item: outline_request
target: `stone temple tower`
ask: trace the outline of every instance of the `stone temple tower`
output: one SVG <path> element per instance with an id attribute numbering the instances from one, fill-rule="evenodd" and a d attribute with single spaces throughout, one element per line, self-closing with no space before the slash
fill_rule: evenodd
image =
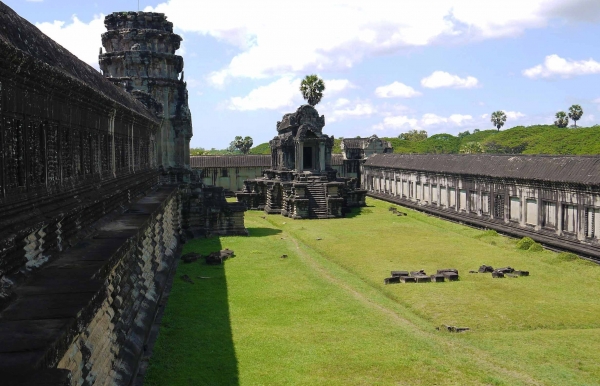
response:
<path id="1" fill-rule="evenodd" d="M 189 144 L 192 134 L 191 114 L 188 105 L 188 95 L 183 73 L 183 57 L 174 54 L 179 49 L 182 38 L 173 32 L 173 23 L 169 22 L 164 14 L 144 12 L 115 12 L 105 17 L 106 32 L 102 34 L 102 43 L 105 53 L 100 48 L 99 64 L 103 73 L 110 81 L 132 93 L 138 99 L 162 118 L 161 129 L 157 139 L 157 162 L 166 170 L 189 168 Z"/>

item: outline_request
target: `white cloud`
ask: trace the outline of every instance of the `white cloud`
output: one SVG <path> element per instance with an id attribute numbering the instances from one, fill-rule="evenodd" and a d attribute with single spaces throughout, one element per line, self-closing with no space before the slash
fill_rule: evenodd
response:
<path id="1" fill-rule="evenodd" d="M 233 97 L 229 99 L 228 108 L 232 110 L 247 111 L 265 109 L 272 110 L 304 103 L 301 94 L 299 90 L 301 79 L 288 76 L 284 76 L 279 79 L 267 85 L 259 87 L 249 92 L 249 94 L 243 97 Z M 350 81 L 343 79 L 334 79 L 330 80 L 324 80 L 326 88 L 323 96 L 331 96 L 339 93 L 349 88 L 354 87 Z M 337 100 L 343 104 L 340 107 L 344 105 L 344 99 L 342 98 Z M 353 115 L 349 111 L 346 115 Z"/>
<path id="2" fill-rule="evenodd" d="M 232 110 L 247 111 L 251 110 L 268 109 L 272 110 L 290 106 L 300 103 L 301 95 L 298 91 L 300 84 L 300 80 L 296 78 L 287 77 L 283 77 L 265 86 L 261 86 L 253 90 L 244 97 L 232 97 L 229 102 L 228 108 Z"/>
<path id="3" fill-rule="evenodd" d="M 388 85 L 375 88 L 375 94 L 380 98 L 392 98 L 394 97 L 409 98 L 421 95 L 421 93 L 415 90 L 411 87 L 396 81 Z"/>
<path id="4" fill-rule="evenodd" d="M 574 76 L 594 74 L 600 74 L 600 63 L 592 59 L 576 61 L 571 59 L 564 59 L 555 54 L 547 56 L 546 57 L 543 64 L 538 65 L 528 69 L 523 70 L 523 75 L 531 79 L 556 77 L 569 78 Z"/>
<path id="5" fill-rule="evenodd" d="M 344 109 L 338 109 L 334 110 L 331 114 L 327 115 L 329 121 L 332 122 L 340 120 L 346 118 L 352 118 L 367 117 L 372 115 L 376 113 L 376 109 L 371 103 L 367 102 L 357 102 L 353 107 L 349 107 Z"/>
<path id="6" fill-rule="evenodd" d="M 526 115 L 520 112 L 510 111 L 504 111 L 507 117 L 507 119 L 517 119 L 525 117 Z"/>
<path id="7" fill-rule="evenodd" d="M 430 76 L 426 77 L 421 80 L 421 86 L 428 88 L 440 88 L 444 87 L 463 88 L 473 88 L 479 85 L 478 81 L 475 77 L 469 76 L 465 78 L 460 78 L 459 76 L 450 74 L 450 73 L 442 71 L 434 71 Z"/>
<path id="8" fill-rule="evenodd" d="M 409 47 L 444 43 L 463 42 L 517 35 L 528 29 L 545 27 L 551 19 L 560 18 L 577 21 L 580 17 L 571 12 L 560 12 L 571 0 L 501 0 L 475 2 L 471 0 L 430 0 L 426 2 L 391 2 L 387 0 L 354 0 L 336 1 L 306 0 L 302 3 L 302 10 L 319 10 L 303 19 L 302 28 L 290 28 L 290 15 L 298 15 L 298 3 L 288 1 L 264 0 L 259 8 L 255 3 L 242 0 L 206 0 L 201 2 L 189 0 L 170 0 L 155 7 L 146 7 L 147 11 L 165 12 L 178 29 L 210 36 L 235 46 L 238 50 L 228 65 L 214 73 L 212 78 L 222 83 L 229 77 L 260 78 L 352 67 L 364 58 L 401 51 Z M 578 0 L 586 7 L 593 7 L 594 0 Z"/>
<path id="9" fill-rule="evenodd" d="M 377 130 L 394 129 L 404 129 L 408 128 L 413 129 L 418 129 L 432 127 L 447 129 L 451 128 L 460 127 L 465 123 L 472 121 L 473 119 L 472 115 L 453 114 L 448 117 L 439 116 L 433 113 L 424 113 L 420 119 L 404 115 L 394 116 L 389 116 L 384 118 L 383 122 L 372 127 Z"/>
<path id="10" fill-rule="evenodd" d="M 487 119 L 489 116 L 489 114 L 485 113 L 487 114 L 482 114 L 481 117 L 483 119 Z"/>
<path id="11" fill-rule="evenodd" d="M 36 26 L 44 33 L 75 55 L 81 60 L 98 69 L 98 58 L 99 48 L 102 46 L 101 41 L 101 34 L 107 31 L 104 25 L 104 15 L 96 15 L 89 23 L 84 23 L 75 15 L 73 15 L 70 23 L 59 21 L 36 23 Z"/>
<path id="12" fill-rule="evenodd" d="M 396 129 L 409 128 L 413 129 L 418 127 L 418 120 L 414 118 L 410 118 L 407 116 L 393 116 L 389 117 L 385 117 L 382 123 L 373 126 L 373 129 L 378 130 L 384 130 L 389 128 Z"/>

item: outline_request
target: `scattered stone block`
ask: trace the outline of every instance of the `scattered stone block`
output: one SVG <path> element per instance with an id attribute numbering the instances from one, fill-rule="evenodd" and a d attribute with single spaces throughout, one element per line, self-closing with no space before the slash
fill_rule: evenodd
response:
<path id="1" fill-rule="evenodd" d="M 442 325 L 442 328 L 447 330 L 449 332 L 458 333 L 470 330 L 470 328 L 466 327 L 459 327 L 448 325 Z M 441 328 L 437 328 L 438 330 Z"/>
<path id="2" fill-rule="evenodd" d="M 391 275 L 392 277 L 409 276 L 409 272 L 407 271 L 391 271 Z"/>
<path id="3" fill-rule="evenodd" d="M 519 270 L 515 270 L 513 273 L 516 275 L 521 276 L 529 276 L 529 271 Z"/>
<path id="4" fill-rule="evenodd" d="M 505 267 L 496 269 L 496 271 L 503 272 L 501 273 L 507 274 L 505 273 L 510 273 L 514 272 L 514 268 L 513 268 L 509 266 Z"/>
<path id="5" fill-rule="evenodd" d="M 286 258 L 289 256 L 287 254 L 283 254 L 282 256 L 281 254 L 281 258 Z"/>
<path id="6" fill-rule="evenodd" d="M 479 268 L 478 272 L 481 273 L 493 272 L 494 270 L 495 269 L 491 266 L 485 265 L 481 265 Z"/>
<path id="7" fill-rule="evenodd" d="M 478 271 L 470 270 L 469 273 L 476 274 L 478 273 Z"/>
<path id="8" fill-rule="evenodd" d="M 417 283 L 429 283 L 431 282 L 431 278 L 432 277 L 424 275 L 426 276 L 417 275 L 419 276 L 415 276 L 415 278 Z"/>
<path id="9" fill-rule="evenodd" d="M 449 281 L 457 281 L 459 280 L 459 276 L 458 273 L 452 272 L 443 272 L 442 275 Z"/>
<path id="10" fill-rule="evenodd" d="M 391 284 L 400 283 L 400 281 L 401 277 L 397 276 L 396 277 L 392 277 L 386 278 L 384 280 L 384 284 Z"/>
<path id="11" fill-rule="evenodd" d="M 496 270 L 495 269 L 492 273 L 492 277 L 495 278 L 504 278 L 504 273 Z"/>
<path id="12" fill-rule="evenodd" d="M 512 273 L 508 273 L 504 275 L 507 277 L 516 278 L 520 277 L 519 276 L 519 275 Z"/>
<path id="13" fill-rule="evenodd" d="M 431 281 L 434 282 L 444 282 L 445 280 L 445 276 L 440 274 L 433 274 L 435 275 L 431 275 Z"/>
<path id="14" fill-rule="evenodd" d="M 405 283 L 415 283 L 416 281 L 415 277 L 407 276 L 401 276 L 400 278 L 399 276 L 400 282 Z"/>
<path id="15" fill-rule="evenodd" d="M 420 270 L 418 271 L 412 271 L 410 272 L 410 276 L 427 276 L 426 272 L 424 270 Z"/>
<path id="16" fill-rule="evenodd" d="M 453 269 L 452 268 L 448 269 L 443 269 L 437 270 L 437 274 L 454 273 L 456 273 L 458 275 L 459 273 L 457 269 Z"/>

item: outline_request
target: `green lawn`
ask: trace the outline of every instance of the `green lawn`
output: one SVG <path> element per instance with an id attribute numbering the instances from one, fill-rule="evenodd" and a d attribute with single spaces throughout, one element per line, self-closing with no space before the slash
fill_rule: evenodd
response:
<path id="1" fill-rule="evenodd" d="M 586 385 L 600 384 L 600 266 L 580 260 L 563 262 L 556 253 L 520 251 L 515 246 L 516 240 L 487 233 L 405 209 L 406 217 L 392 216 L 385 201 L 368 200 L 369 207 L 354 211 L 348 218 L 331 220 L 291 220 L 278 215 L 265 216 L 262 212 L 246 212 L 246 224 L 251 237 L 230 237 L 195 240 L 186 244 L 184 250 L 205 253 L 227 247 L 235 251 L 237 256 L 216 267 L 202 263 L 180 264 L 150 365 L 146 385 L 393 385 L 397 384 Z M 432 273 L 439 268 L 459 268 L 461 281 L 448 283 L 382 285 L 390 270 L 425 270 Z M 531 272 L 531 277 L 492 279 L 490 274 L 468 274 L 483 264 L 499 267 L 508 265 Z M 442 323 L 472 328 L 468 333 L 452 334 L 434 329 Z M 179 279 L 183 273 L 192 277 L 194 285 Z"/>

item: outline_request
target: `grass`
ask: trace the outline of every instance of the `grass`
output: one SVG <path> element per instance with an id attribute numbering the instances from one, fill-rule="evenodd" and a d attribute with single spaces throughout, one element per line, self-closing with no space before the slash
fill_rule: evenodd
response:
<path id="1" fill-rule="evenodd" d="M 184 252 L 197 251 L 203 253 L 227 247 L 236 251 L 236 257 L 217 267 L 196 263 L 179 265 L 177 276 L 188 274 L 196 283 L 190 284 L 176 278 L 145 384 L 149 385 L 319 385 L 462 384 L 516 385 L 520 384 L 577 385 L 600 384 L 600 266 L 581 260 L 572 260 L 572 255 L 516 249 L 518 240 L 444 221 L 406 208 L 407 217 L 392 216 L 385 202 L 370 199 L 368 208 L 356 209 L 346 219 L 294 221 L 277 215 L 266 216 L 261 212 L 246 212 L 246 223 L 251 237 L 229 237 L 195 240 L 185 245 Z M 383 279 L 392 270 L 434 270 L 453 267 L 460 269 L 461 281 L 449 283 L 383 285 Z M 483 264 L 529 270 L 531 277 L 492 279 L 490 274 L 468 274 Z M 434 330 L 443 324 L 471 327 L 471 331 L 458 335 Z"/>

